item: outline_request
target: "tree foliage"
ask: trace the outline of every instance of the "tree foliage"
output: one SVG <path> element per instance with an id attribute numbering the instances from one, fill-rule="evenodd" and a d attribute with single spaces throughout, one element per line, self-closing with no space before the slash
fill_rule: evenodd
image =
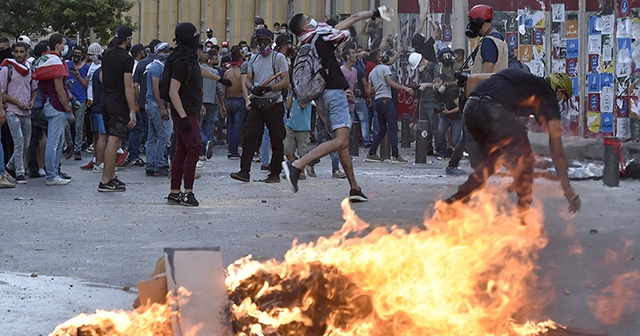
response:
<path id="1" fill-rule="evenodd" d="M 47 10 L 50 14 L 49 24 L 54 31 L 70 34 L 79 33 L 82 38 L 87 37 L 92 30 L 100 40 L 105 44 L 112 36 L 112 32 L 117 26 L 125 24 L 136 30 L 132 23 L 130 18 L 123 15 L 133 7 L 133 2 L 125 0 L 41 0 L 46 2 Z"/>
<path id="2" fill-rule="evenodd" d="M 16 38 L 21 35 L 42 34 L 46 33 L 48 26 L 48 15 L 47 11 L 43 9 L 47 0 L 2 0 L 0 4 L 0 33 L 6 34 Z"/>

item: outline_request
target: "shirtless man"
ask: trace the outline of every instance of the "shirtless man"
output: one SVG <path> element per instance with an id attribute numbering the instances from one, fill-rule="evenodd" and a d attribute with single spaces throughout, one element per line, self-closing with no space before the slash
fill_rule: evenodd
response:
<path id="1" fill-rule="evenodd" d="M 240 68 L 242 64 L 242 50 L 238 48 L 234 48 L 231 52 L 231 66 L 229 70 L 225 72 L 224 79 L 230 80 L 232 84 L 230 87 L 225 87 L 224 92 L 223 104 L 226 106 L 228 122 L 228 153 L 227 158 L 236 160 L 241 158 L 238 149 L 243 119 L 243 115 L 245 111 L 245 93 L 248 91 L 242 89 L 243 82 Z"/>

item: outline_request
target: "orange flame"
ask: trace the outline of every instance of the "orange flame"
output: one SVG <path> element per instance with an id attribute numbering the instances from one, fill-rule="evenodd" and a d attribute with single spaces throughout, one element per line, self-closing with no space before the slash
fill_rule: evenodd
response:
<path id="1" fill-rule="evenodd" d="M 599 296 L 595 297 L 589 302 L 589 306 L 592 310 L 596 318 L 605 325 L 610 325 L 617 324 L 624 315 L 631 315 L 640 309 L 640 270 L 634 270 L 615 277 L 611 285 L 603 289 Z"/>
<path id="2" fill-rule="evenodd" d="M 277 331 L 281 334 L 352 335 L 535 335 L 552 326 L 551 322 L 538 326 L 526 320 L 530 313 L 537 313 L 541 307 L 539 298 L 530 296 L 530 289 L 535 286 L 537 279 L 534 273 L 538 250 L 546 245 L 547 239 L 541 235 L 542 218 L 540 210 L 531 209 L 524 220 L 513 207 L 502 202 L 504 196 L 482 191 L 468 205 L 453 205 L 437 204 L 438 212 L 424 223 L 425 229 L 376 228 L 364 237 L 359 236 L 368 225 L 359 219 L 351 209 L 347 200 L 342 202 L 345 223 L 342 229 L 329 238 L 321 238 L 315 243 L 294 245 L 281 263 L 273 260 L 262 263 L 247 257 L 228 267 L 227 287 L 234 302 L 231 309 L 236 331 L 248 334 L 263 335 Z M 288 300 L 291 295 L 302 299 Z"/>

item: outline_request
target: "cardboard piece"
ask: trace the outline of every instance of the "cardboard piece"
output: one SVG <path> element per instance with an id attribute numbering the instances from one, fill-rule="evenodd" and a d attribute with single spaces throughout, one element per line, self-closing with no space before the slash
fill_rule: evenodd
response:
<path id="1" fill-rule="evenodd" d="M 233 335 L 230 323 L 229 308 L 229 302 L 225 284 L 225 276 L 221 253 L 219 246 L 209 248 L 165 248 L 165 258 L 166 276 L 169 293 L 168 298 L 173 310 L 178 313 L 172 317 L 172 323 L 174 336 L 222 336 Z M 191 295 L 184 295 L 183 289 L 187 290 Z"/>
<path id="2" fill-rule="evenodd" d="M 143 304 L 147 304 L 150 305 L 154 303 L 165 304 L 166 302 L 166 296 L 168 292 L 165 271 L 165 261 L 163 256 L 156 264 L 156 266 L 149 280 L 143 281 L 137 284 L 139 296 L 134 300 L 133 307 L 136 309 Z"/>

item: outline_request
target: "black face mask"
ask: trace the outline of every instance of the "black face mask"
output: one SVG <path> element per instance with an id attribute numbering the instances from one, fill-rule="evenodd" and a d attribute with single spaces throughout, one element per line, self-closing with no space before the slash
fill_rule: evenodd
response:
<path id="1" fill-rule="evenodd" d="M 187 39 L 183 42 L 181 43 L 186 47 L 192 49 L 197 49 L 199 45 L 199 35 L 197 35 Z"/>
<path id="2" fill-rule="evenodd" d="M 13 58 L 13 54 L 12 53 L 11 48 L 8 48 L 0 52 L 0 60 L 8 59 L 9 58 Z"/>
<path id="3" fill-rule="evenodd" d="M 468 18 L 468 23 L 465 31 L 465 35 L 469 38 L 473 38 L 478 37 L 481 29 L 485 21 L 481 18 L 476 18 L 474 19 Z"/>
<path id="4" fill-rule="evenodd" d="M 82 57 L 79 55 L 73 55 L 71 58 L 74 63 L 78 63 L 80 62 Z"/>
<path id="5" fill-rule="evenodd" d="M 125 49 L 127 52 L 130 51 L 131 47 L 132 47 L 130 43 L 127 43 Z"/>

